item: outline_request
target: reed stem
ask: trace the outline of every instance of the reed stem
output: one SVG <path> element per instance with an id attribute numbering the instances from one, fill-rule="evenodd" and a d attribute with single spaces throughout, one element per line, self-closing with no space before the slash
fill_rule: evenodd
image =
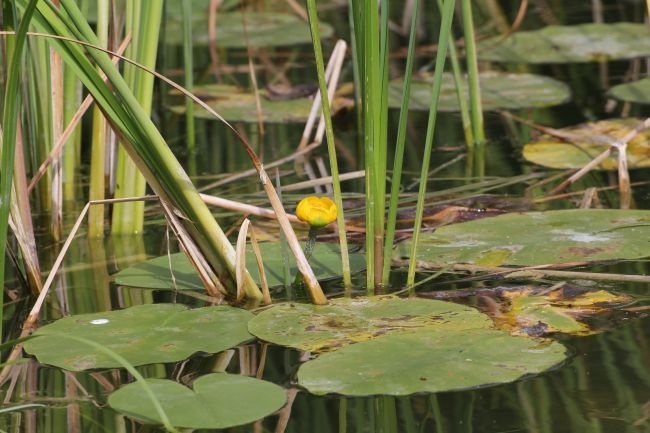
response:
<path id="1" fill-rule="evenodd" d="M 419 184 L 418 198 L 416 209 L 412 247 L 410 254 L 410 263 L 407 276 L 407 285 L 414 285 L 417 251 L 417 247 L 420 235 L 423 216 L 424 204 L 427 187 L 427 176 L 429 170 L 433 138 L 436 123 L 438 102 L 440 94 L 446 57 L 449 44 L 455 4 L 455 0 L 445 0 L 443 5 L 438 47 L 432 87 L 432 97 L 430 105 L 426 136 L 425 141 L 425 148 Z"/>
<path id="2" fill-rule="evenodd" d="M 340 183 L 338 166 L 328 93 L 327 86 L 325 79 L 325 71 L 318 22 L 315 0 L 307 0 L 307 7 L 314 51 L 316 62 L 322 108 L 322 112 L 325 123 L 325 127 L 329 159 L 332 177 L 334 194 L 334 199 L 338 210 L 337 215 L 337 222 L 341 255 L 344 284 L 346 288 L 351 288 L 351 278 L 345 221 Z"/>
<path id="3" fill-rule="evenodd" d="M 406 136 L 406 130 L 410 96 L 410 88 L 412 75 L 414 54 L 416 41 L 416 33 L 419 4 L 419 0 L 414 0 L 411 21 L 407 59 L 403 85 L 402 99 L 395 150 L 389 207 L 384 254 L 382 274 L 382 285 L 387 286 L 389 281 L 391 262 L 391 256 L 395 235 L 397 213 L 401 183 L 401 179 Z"/>

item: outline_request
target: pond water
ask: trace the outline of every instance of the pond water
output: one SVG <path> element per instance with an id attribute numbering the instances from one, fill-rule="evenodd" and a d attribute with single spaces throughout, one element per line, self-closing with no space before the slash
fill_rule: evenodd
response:
<path id="1" fill-rule="evenodd" d="M 221 354 L 199 354 L 179 363 L 149 365 L 137 368 L 145 377 L 174 379 L 184 382 L 216 370 L 259 377 L 284 386 L 290 403 L 280 411 L 252 424 L 227 429 L 199 431 L 322 433 L 374 432 L 439 433 L 633 433 L 650 432 L 650 316 L 646 313 L 621 310 L 593 317 L 590 324 L 601 331 L 591 336 L 555 336 L 570 353 L 564 364 L 546 372 L 509 383 L 473 389 L 403 397 L 381 396 L 357 398 L 312 395 L 296 386 L 296 368 L 309 357 L 299 351 L 254 341 Z M 147 303 L 178 303 L 194 307 L 207 305 L 201 293 L 136 289 L 116 285 L 110 276 L 129 266 L 179 248 L 164 228 L 161 215 L 152 210 L 148 215 L 145 235 L 91 240 L 80 234 L 66 255 L 63 270 L 40 316 L 43 324 L 68 315 L 114 310 Z M 460 116 L 444 112 L 440 116 L 431 168 L 437 168 L 430 187 L 435 192 L 457 190 L 434 197 L 437 205 L 452 203 L 501 210 L 537 210 L 575 208 L 574 199 L 533 203 L 536 192 L 526 195 L 526 186 L 555 174 L 522 162 L 520 147 L 532 133 L 529 129 L 514 125 L 495 113 L 486 115 L 489 144 L 485 159 L 485 179 L 466 169 Z M 163 432 L 163 428 L 140 424 L 110 409 L 106 396 L 133 378 L 123 370 L 71 373 L 39 363 L 29 356 L 13 369 L 13 376 L 5 388 L 13 404 L 33 405 L 16 412 L 0 413 L 0 431 L 20 433 L 44 433 Z M 596 64 L 538 66 L 535 72 L 553 76 L 570 84 L 574 99 L 555 108 L 517 111 L 541 123 L 562 126 L 605 116 L 605 98 L 595 82 L 598 72 Z M 201 157 L 196 160 L 197 185 L 212 183 L 215 173 L 235 172 L 250 168 L 248 159 L 229 134 L 213 121 L 197 121 L 198 153 Z M 527 282 L 494 278 L 474 278 L 465 274 L 449 274 L 418 287 L 420 295 L 430 297 L 435 291 L 517 285 Z M 302 125 L 268 125 L 264 137 L 264 151 L 267 161 L 292 153 L 301 135 Z M 427 114 L 415 113 L 410 118 L 406 184 L 411 192 L 419 165 Z M 336 120 L 337 136 L 349 152 L 342 160 L 342 172 L 359 169 L 354 113 L 343 113 Z M 164 133 L 179 158 L 187 162 L 182 119 L 163 109 L 157 115 Z M 214 191 L 242 201 L 266 203 L 253 177 Z M 15 335 L 29 309 L 29 299 L 18 296 L 5 306 L 5 332 Z M 647 302 L 650 292 L 648 284 L 577 281 L 583 285 L 635 296 Z M 650 263 L 642 260 L 586 267 L 582 271 L 650 275 Z M 343 184 L 350 208 L 347 215 L 361 224 L 363 216 L 363 178 Z M 43 234 L 40 252 L 43 263 L 52 263 L 59 247 Z M 589 186 L 606 186 L 611 183 L 607 173 L 597 173 L 576 185 L 576 191 Z M 633 189 L 638 209 L 650 207 L 650 191 L 645 185 Z M 256 220 L 262 238 L 277 237 L 275 225 Z M 224 228 L 237 228 L 238 219 L 229 212 L 217 214 Z M 580 20 L 586 9 L 566 7 L 567 21 Z M 283 193 L 287 208 L 292 208 L 304 191 Z M 604 203 L 613 208 L 618 204 L 616 193 L 602 192 Z M 68 204 L 68 228 L 83 203 Z M 330 281 L 326 288 L 328 294 L 341 295 L 341 282 Z M 464 298 L 464 303 L 485 308 L 481 295 Z M 250 137 L 259 138 L 259 129 L 249 124 L 240 127 Z M 628 63 L 612 62 L 611 74 L 623 74 Z M 400 289 L 406 277 L 399 270 L 394 277 L 393 288 Z M 632 181 L 646 181 L 648 169 L 633 172 Z M 364 275 L 354 276 L 355 285 L 363 295 Z M 390 115 L 391 131 L 397 131 L 397 117 Z M 286 299 L 286 292 L 274 291 L 274 300 Z M 299 180 L 294 176 L 281 177 L 283 184 Z M 644 107 L 633 107 L 633 114 L 644 115 Z M 558 281 L 542 280 L 540 284 L 549 286 Z M 403 208 L 407 219 L 413 209 Z"/>

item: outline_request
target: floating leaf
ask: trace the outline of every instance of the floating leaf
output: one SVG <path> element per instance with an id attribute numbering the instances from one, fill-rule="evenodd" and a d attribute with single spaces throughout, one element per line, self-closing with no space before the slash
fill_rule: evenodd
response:
<path id="1" fill-rule="evenodd" d="M 247 12 L 243 13 L 239 12 L 221 12 L 217 13 L 216 34 L 216 43 L 218 47 L 227 48 L 265 47 L 267 48 L 311 43 L 311 36 L 308 23 L 297 16 L 293 14 L 266 12 Z M 195 10 L 192 21 L 193 28 L 205 30 L 194 32 L 192 39 L 194 47 L 207 46 L 209 42 L 208 27 L 208 15 L 203 8 Z M 179 19 L 174 20 L 172 16 L 167 25 L 165 43 L 172 45 L 182 45 L 181 23 Z M 329 24 L 319 21 L 319 27 L 322 38 L 328 38 L 334 33 L 332 28 Z"/>
<path id="2" fill-rule="evenodd" d="M 623 101 L 632 102 L 643 104 L 650 104 L 650 78 L 645 78 L 643 79 L 628 83 L 616 85 L 609 90 L 609 95 L 615 98 Z"/>
<path id="3" fill-rule="evenodd" d="M 539 30 L 516 32 L 504 40 L 499 36 L 487 39 L 479 43 L 478 50 L 480 60 L 525 63 L 565 63 L 615 60 L 636 58 L 650 55 L 650 28 L 644 24 L 626 23 L 622 22 L 605 24 L 586 24 L 570 26 L 549 26 Z"/>
<path id="4" fill-rule="evenodd" d="M 34 335 L 42 337 L 32 339 L 24 343 L 25 350 L 37 357 L 40 362 L 73 371 L 102 368 L 118 368 L 122 366 L 111 357 L 81 342 L 65 338 L 65 335 L 72 335 L 91 340 L 120 355 L 133 365 L 179 361 L 197 352 L 217 353 L 251 339 L 246 326 L 252 314 L 245 310 L 228 306 L 205 307 L 191 310 L 179 304 L 146 304 L 120 310 L 65 317 L 39 329 Z"/>
<path id="5" fill-rule="evenodd" d="M 258 122 L 258 112 L 255 94 L 244 90 L 236 86 L 219 84 L 213 84 L 194 88 L 193 92 L 204 100 L 204 102 L 225 119 L 231 122 Z M 263 121 L 273 123 L 304 123 L 308 117 L 313 101 L 308 97 L 285 100 L 268 100 L 266 90 L 262 89 L 260 93 L 261 112 Z M 195 117 L 215 120 L 214 116 L 200 106 L 196 106 L 194 113 Z M 171 111 L 178 114 L 184 114 L 186 109 L 185 105 L 170 106 Z"/>
<path id="6" fill-rule="evenodd" d="M 650 243 L 639 240 L 650 239 L 650 211 L 593 209 L 578 209 L 543 212 L 514 213 L 441 227 L 434 232 L 422 234 L 418 248 L 418 260 L 443 264 L 464 263 L 494 266 L 507 265 L 525 266 L 620 259 L 635 259 L 650 256 Z M 397 257 L 408 257 L 410 251 L 412 238 L 398 245 Z"/>
<path id="7" fill-rule="evenodd" d="M 492 323 L 488 317 L 471 308 L 448 302 L 420 299 L 405 299 L 392 296 L 346 298 L 332 300 L 329 305 L 285 304 L 278 305 L 262 312 L 249 322 L 249 331 L 259 338 L 276 344 L 308 351 L 324 351 L 394 333 L 417 329 L 422 331 L 432 329 L 458 330 L 491 327 Z"/>
<path id="8" fill-rule="evenodd" d="M 244 376 L 221 373 L 204 375 L 193 382 L 193 390 L 174 381 L 161 379 L 147 379 L 148 384 L 159 401 L 171 424 L 177 427 L 200 429 L 226 428 L 248 423 L 267 416 L 282 407 L 286 401 L 286 394 L 282 388 L 269 382 Z M 129 416 L 151 423 L 161 424 L 162 421 L 149 398 L 144 394 L 141 383 L 134 382 L 120 388 L 109 396 L 108 403 L 112 408 Z"/>
<path id="9" fill-rule="evenodd" d="M 642 121 L 634 118 L 614 119 L 598 121 L 561 129 L 560 132 L 571 136 L 571 141 L 546 134 L 543 135 L 533 143 L 526 144 L 523 149 L 523 155 L 526 160 L 547 167 L 564 169 L 571 168 L 581 168 L 601 153 L 609 148 L 609 144 L 621 139 L 636 128 Z M 627 145 L 627 156 L 629 168 L 650 167 L 650 131 L 646 130 L 639 133 Z M 605 170 L 617 170 L 617 152 L 613 151 L 610 157 L 601 163 L 597 168 Z"/>
<path id="10" fill-rule="evenodd" d="M 481 101 L 483 110 L 510 109 L 515 109 L 527 107 L 545 107 L 565 103 L 570 97 L 570 92 L 568 86 L 561 82 L 548 77 L 530 74 L 514 74 L 495 72 L 482 72 L 479 78 L 481 89 Z M 412 81 L 411 88 L 410 109 L 424 111 L 429 109 L 431 97 L 431 81 Z M 439 111 L 459 111 L 458 100 L 453 75 L 445 72 L 439 102 Z M 389 83 L 389 108 L 400 108 L 401 104 L 403 84 L 402 80 L 394 80 Z M 465 95 L 469 95 L 466 80 L 464 81 Z"/>
<path id="11" fill-rule="evenodd" d="M 352 396 L 362 396 L 378 394 L 395 395 L 406 395 L 418 392 L 440 392 L 514 381 L 525 375 L 539 373 L 557 365 L 565 359 L 565 347 L 556 342 L 539 341 L 524 337 L 512 336 L 506 332 L 486 329 L 472 329 L 459 331 L 447 329 L 435 330 L 422 329 L 415 332 L 408 332 L 388 335 L 369 341 L 347 346 L 341 349 L 323 354 L 301 366 L 298 372 L 298 383 L 314 394 L 336 393 Z"/>
<path id="12" fill-rule="evenodd" d="M 602 305 L 607 304 L 619 304 L 629 301 L 628 297 L 613 294 L 604 290 L 594 291 L 585 291 L 574 296 L 563 296 L 563 291 L 556 290 L 547 294 L 536 294 L 531 288 L 505 291 L 501 294 L 511 303 L 507 310 L 494 319 L 497 327 L 516 333 L 530 335 L 539 335 L 556 332 L 560 332 L 577 335 L 586 335 L 595 332 L 578 319 L 586 315 L 592 315 L 606 310 Z"/>
<path id="13" fill-rule="evenodd" d="M 114 276 L 117 284 L 134 287 L 155 289 L 198 290 L 204 290 L 201 280 L 183 252 L 167 256 L 161 256 L 130 267 L 119 272 Z M 342 275 L 341 266 L 340 249 L 338 244 L 317 243 L 310 262 L 316 276 L 320 280 L 336 278 Z M 284 265 L 281 244 L 276 242 L 259 243 L 269 287 L 284 285 Z M 363 270 L 365 266 L 365 259 L 363 255 L 356 253 L 350 253 L 350 266 L 353 273 Z M 254 279 L 259 282 L 259 275 L 254 254 L 249 246 L 246 257 L 247 267 Z M 289 256 L 291 281 L 297 270 L 290 251 L 286 251 Z"/>

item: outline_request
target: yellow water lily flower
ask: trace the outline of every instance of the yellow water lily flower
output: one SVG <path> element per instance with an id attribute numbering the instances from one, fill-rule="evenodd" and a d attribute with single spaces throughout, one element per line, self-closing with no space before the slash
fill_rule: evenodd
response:
<path id="1" fill-rule="evenodd" d="M 311 227 L 318 228 L 323 227 L 336 220 L 337 214 L 337 208 L 335 203 L 328 197 L 321 197 L 311 196 L 303 199 L 298 203 L 296 210 L 296 215 L 300 220 L 308 223 Z"/>

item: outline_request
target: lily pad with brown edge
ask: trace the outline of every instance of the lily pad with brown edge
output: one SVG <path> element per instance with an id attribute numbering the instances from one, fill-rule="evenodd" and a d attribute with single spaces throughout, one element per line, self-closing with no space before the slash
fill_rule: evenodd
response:
<path id="1" fill-rule="evenodd" d="M 560 129 L 559 132 L 567 135 L 571 139 L 545 134 L 534 141 L 525 145 L 523 149 L 523 157 L 530 162 L 547 167 L 561 169 L 578 169 L 583 167 L 600 154 L 609 148 L 611 143 L 621 139 L 640 125 L 641 120 L 634 118 L 627 118 L 623 119 L 613 119 L 598 121 Z M 630 169 L 650 167 L 650 130 L 643 130 L 628 143 L 627 150 L 628 165 Z M 610 156 L 595 168 L 603 170 L 617 170 L 617 150 L 613 150 Z"/>
<path id="2" fill-rule="evenodd" d="M 287 303 L 274 306 L 262 312 L 249 322 L 249 332 L 261 339 L 279 345 L 312 352 L 319 352 L 336 349 L 349 344 L 370 340 L 390 334 L 416 330 L 421 331 L 433 329 L 450 330 L 483 329 L 492 327 L 492 321 L 485 315 L 472 308 L 448 302 L 413 298 L 407 299 L 391 296 L 379 296 L 377 297 L 343 298 L 330 301 L 329 305 L 318 305 Z"/>
<path id="3" fill-rule="evenodd" d="M 298 45 L 311 43 L 311 36 L 308 22 L 294 14 L 277 12 L 221 12 L 217 13 L 216 30 L 216 45 L 221 48 L 237 48 L 244 49 L 249 46 L 255 48 L 267 48 Z M 192 28 L 206 30 L 193 32 L 192 41 L 194 47 L 205 46 L 209 45 L 208 22 L 208 15 L 205 8 L 194 10 L 192 21 Z M 183 41 L 182 25 L 179 13 L 174 20 L 174 16 L 168 17 L 165 42 L 170 45 L 181 45 Z M 319 27 L 322 38 L 329 38 L 333 33 L 332 27 L 328 24 L 321 21 Z"/>
<path id="4" fill-rule="evenodd" d="M 65 317 L 43 327 L 34 333 L 34 338 L 23 343 L 25 351 L 36 356 L 39 362 L 72 371 L 106 368 L 119 368 L 124 366 L 110 356 L 82 342 L 64 337 L 70 335 L 93 341 L 121 356 L 134 366 L 149 364 L 180 361 L 197 352 L 216 353 L 238 345 L 253 338 L 247 331 L 247 323 L 253 314 L 245 310 L 228 306 L 219 306 L 190 309 L 180 304 L 146 304 L 130 307 L 126 309 Z"/>
<path id="5" fill-rule="evenodd" d="M 513 213 L 441 227 L 434 232 L 421 234 L 417 252 L 417 260 L 442 265 L 462 263 L 484 266 L 528 266 L 627 259 L 637 259 L 650 256 L 650 211 L 635 210 L 581 209 L 540 212 Z M 399 244 L 395 252 L 396 258 L 408 257 L 413 239 L 409 239 Z"/>
<path id="6" fill-rule="evenodd" d="M 515 381 L 523 376 L 540 373 L 557 366 L 564 361 L 566 349 L 559 343 L 511 335 L 507 332 L 481 328 L 454 330 L 448 329 L 420 329 L 416 331 L 391 334 L 373 340 L 347 346 L 332 352 L 324 353 L 300 366 L 297 375 L 299 384 L 312 393 L 318 395 L 334 393 L 349 396 L 388 395 L 407 395 L 420 392 L 440 392 L 472 388 Z"/>
<path id="7" fill-rule="evenodd" d="M 230 122 L 258 122 L 258 109 L 255 94 L 236 86 L 219 84 L 212 84 L 193 88 L 193 93 L 199 97 L 216 112 L 226 120 Z M 274 123 L 304 123 L 308 117 L 313 101 L 308 97 L 284 100 L 269 100 L 266 89 L 260 89 L 261 118 L 263 122 Z M 215 116 L 197 104 L 193 114 L 199 118 L 216 120 Z M 171 111 L 178 114 L 184 114 L 186 109 L 185 105 L 170 106 Z"/>
<path id="8" fill-rule="evenodd" d="M 282 407 L 286 401 L 286 393 L 281 387 L 269 382 L 245 376 L 222 373 L 204 375 L 194 381 L 191 389 L 177 382 L 164 379 L 145 379 L 148 385 L 160 403 L 171 424 L 176 427 L 192 429 L 207 429 L 226 428 L 249 423 L 271 414 Z M 152 402 L 144 392 L 142 384 L 135 382 L 123 386 L 109 396 L 108 403 L 114 410 L 148 423 L 161 424 L 162 421 Z"/>
<path id="9" fill-rule="evenodd" d="M 612 97 L 623 101 L 644 104 L 650 104 L 650 78 L 644 78 L 639 80 L 627 83 L 617 85 L 611 88 L 608 93 Z"/>
<path id="10" fill-rule="evenodd" d="M 175 290 L 204 290 L 203 283 L 184 253 L 176 253 L 168 256 L 162 256 L 128 267 L 114 275 L 115 282 L 120 285 L 141 288 Z M 339 278 L 342 274 L 341 265 L 340 248 L 338 244 L 318 242 L 310 259 L 310 264 L 318 280 L 322 281 L 335 278 Z M 263 242 L 259 244 L 269 287 L 285 285 L 284 262 L 281 244 L 277 242 Z M 246 266 L 256 282 L 260 281 L 256 259 L 252 247 L 248 246 L 246 256 Z M 358 272 L 365 269 L 365 256 L 359 253 L 349 252 L 351 273 Z M 287 250 L 289 265 L 289 284 L 298 271 L 291 253 Z"/>
<path id="11" fill-rule="evenodd" d="M 630 300 L 628 296 L 614 294 L 604 290 L 591 291 L 587 290 L 571 296 L 571 294 L 565 295 L 563 290 L 555 290 L 549 293 L 537 294 L 533 288 L 529 287 L 524 289 L 503 291 L 501 295 L 509 302 L 507 309 L 494 318 L 496 327 L 516 334 L 527 335 L 541 335 L 558 332 L 575 335 L 588 335 L 596 332 L 581 319 L 610 310 L 607 306 L 624 304 Z"/>
<path id="12" fill-rule="evenodd" d="M 483 110 L 510 109 L 516 109 L 528 107 L 544 107 L 556 105 L 563 103 L 570 99 L 570 91 L 567 85 L 549 77 L 531 74 L 519 74 L 495 72 L 482 72 L 479 77 L 481 89 L 481 101 Z M 431 96 L 431 82 L 427 80 L 416 80 L 411 83 L 410 110 L 429 111 Z M 456 91 L 455 81 L 452 74 L 446 72 L 443 79 L 438 108 L 442 111 L 460 111 Z M 389 84 L 389 108 L 401 108 L 403 88 L 403 80 L 392 80 Z M 466 78 L 463 83 L 465 95 L 468 95 L 468 88 Z"/>
<path id="13" fill-rule="evenodd" d="M 569 63 L 620 60 L 636 58 L 650 55 L 650 28 L 644 24 L 621 22 L 617 23 L 596 23 L 567 26 L 548 26 L 538 30 L 515 32 L 504 40 L 500 35 L 479 42 L 477 51 L 480 59 L 490 61 L 520 63 Z"/>

